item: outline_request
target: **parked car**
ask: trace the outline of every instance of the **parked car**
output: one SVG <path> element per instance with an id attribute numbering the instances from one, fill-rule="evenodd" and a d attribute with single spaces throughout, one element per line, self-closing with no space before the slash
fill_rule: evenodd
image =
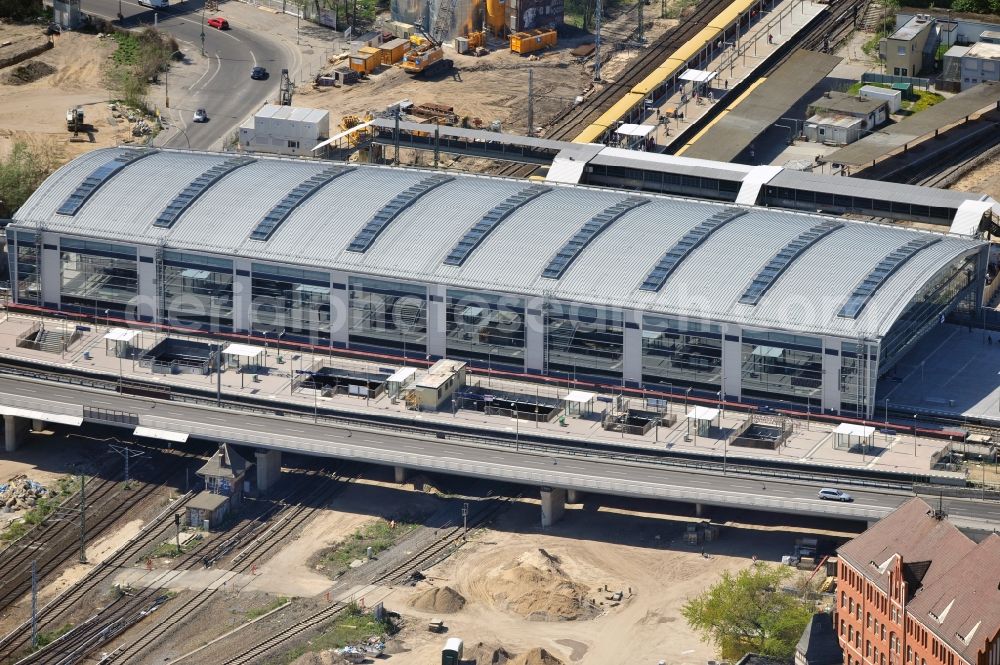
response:
<path id="1" fill-rule="evenodd" d="M 221 17 L 214 17 L 207 20 L 207 24 L 210 26 L 220 30 L 226 30 L 230 29 L 229 23 L 225 18 Z"/>
<path id="2" fill-rule="evenodd" d="M 823 488 L 818 493 L 818 497 L 821 499 L 845 502 L 852 502 L 854 497 L 838 489 L 828 488 Z"/>
<path id="3" fill-rule="evenodd" d="M 252 80 L 263 80 L 267 79 L 269 75 L 265 67 L 260 66 L 256 66 L 252 68 L 250 76 Z"/>
<path id="4" fill-rule="evenodd" d="M 205 109 L 199 108 L 194 113 L 193 121 L 197 123 L 203 123 L 208 121 L 207 113 Z"/>

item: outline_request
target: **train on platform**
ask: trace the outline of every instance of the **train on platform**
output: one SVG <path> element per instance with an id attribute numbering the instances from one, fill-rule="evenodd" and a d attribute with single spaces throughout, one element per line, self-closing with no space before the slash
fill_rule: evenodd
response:
<path id="1" fill-rule="evenodd" d="M 572 140 L 577 143 L 603 143 L 607 135 L 617 127 L 620 122 L 631 122 L 641 119 L 647 111 L 647 103 L 665 96 L 676 89 L 678 78 L 686 69 L 712 60 L 720 51 L 728 46 L 734 37 L 750 26 L 767 8 L 776 3 L 762 0 L 735 0 L 691 39 L 677 49 L 657 68 L 629 90 L 623 97 Z"/>

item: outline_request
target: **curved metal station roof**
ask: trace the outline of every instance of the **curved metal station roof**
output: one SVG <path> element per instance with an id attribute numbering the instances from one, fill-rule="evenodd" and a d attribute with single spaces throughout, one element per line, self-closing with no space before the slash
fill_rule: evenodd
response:
<path id="1" fill-rule="evenodd" d="M 571 185 L 544 185 L 518 180 L 415 169 L 266 157 L 236 162 L 233 154 L 156 150 L 135 160 L 135 149 L 111 148 L 92 151 L 70 162 L 48 178 L 16 214 L 14 226 L 111 241 L 176 249 L 489 291 L 532 296 L 810 333 L 852 337 L 884 335 L 919 288 L 947 263 L 982 246 L 978 240 L 838 219 L 829 231 L 829 217 Z M 845 304 L 875 275 L 879 284 L 866 292 L 860 313 L 845 317 Z M 888 275 L 879 272 L 887 259 L 921 238 L 934 240 L 894 264 Z"/>

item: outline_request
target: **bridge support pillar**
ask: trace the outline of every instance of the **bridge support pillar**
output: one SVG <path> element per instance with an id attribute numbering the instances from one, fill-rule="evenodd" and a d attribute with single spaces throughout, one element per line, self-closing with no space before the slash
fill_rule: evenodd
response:
<path id="1" fill-rule="evenodd" d="M 542 487 L 540 492 L 541 496 L 541 523 L 542 527 L 549 527 L 553 525 L 561 519 L 565 512 L 566 494 L 566 490 L 557 488 Z"/>
<path id="2" fill-rule="evenodd" d="M 257 488 L 259 493 L 264 494 L 268 493 L 273 486 L 279 481 L 281 470 L 281 452 L 273 450 L 259 450 L 255 452 L 257 480 Z"/>
<path id="3" fill-rule="evenodd" d="M 577 490 L 571 489 L 566 490 L 566 503 L 577 504 L 582 502 L 583 492 Z"/>
<path id="4" fill-rule="evenodd" d="M 407 469 L 403 467 L 399 466 L 394 466 L 394 479 L 396 483 L 402 484 L 406 482 L 407 476 Z"/>
<path id="5" fill-rule="evenodd" d="M 34 432 L 40 432 L 44 430 L 44 421 L 37 419 L 32 419 L 31 424 L 31 430 Z"/>
<path id="6" fill-rule="evenodd" d="M 704 517 L 704 505 L 700 503 L 695 503 L 695 517 Z"/>
<path id="7" fill-rule="evenodd" d="M 4 415 L 4 428 L 5 452 L 14 452 L 20 447 L 21 439 L 25 429 L 26 419 L 17 417 L 10 415 Z"/>

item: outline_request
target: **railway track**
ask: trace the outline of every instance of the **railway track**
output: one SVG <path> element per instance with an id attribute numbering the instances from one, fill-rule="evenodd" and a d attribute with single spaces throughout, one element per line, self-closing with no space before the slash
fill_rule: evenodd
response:
<path id="1" fill-rule="evenodd" d="M 431 566 L 447 556 L 463 542 L 468 532 L 463 526 L 455 526 L 439 539 L 411 555 L 403 562 L 372 577 L 368 586 L 364 587 L 362 595 L 366 596 L 386 586 L 391 586 L 411 579 L 414 571 Z M 226 661 L 224 665 L 246 665 L 265 655 L 276 648 L 329 621 L 348 609 L 349 604 L 335 603 L 301 620 Z M 470 516 L 469 529 L 475 529 L 489 523 L 501 512 L 511 505 L 517 498 L 490 499 L 489 504 Z"/>
<path id="2" fill-rule="evenodd" d="M 726 8 L 729 0 L 706 0 L 696 5 L 695 12 L 676 27 L 668 31 L 649 47 L 613 82 L 607 84 L 599 91 L 561 117 L 546 133 L 546 138 L 556 140 L 571 140 L 594 120 L 616 103 L 619 99 L 658 67 L 675 51 L 700 32 L 703 28 Z M 525 177 L 536 169 L 538 165 L 510 164 L 499 170 L 498 175 L 518 177 Z"/>
<path id="3" fill-rule="evenodd" d="M 78 491 L 71 496 L 53 514 L 53 518 L 61 511 L 64 518 L 47 520 L 0 553 L 0 608 L 6 608 L 30 590 L 31 573 L 30 569 L 31 561 L 35 560 L 37 579 L 43 582 L 79 551 L 80 535 L 79 523 L 74 515 L 78 510 L 80 495 Z M 119 476 L 111 474 L 110 467 L 100 472 L 111 477 L 107 479 L 93 479 L 84 487 L 86 508 L 85 520 L 88 539 L 92 540 L 125 515 L 131 507 L 164 487 L 165 483 L 177 473 L 191 456 L 185 455 L 170 464 L 159 467 L 153 478 L 146 482 L 136 491 L 122 487 Z M 0 650 L 4 646 L 0 640 Z"/>
<path id="4" fill-rule="evenodd" d="M 246 572 L 314 514 L 317 506 L 327 505 L 355 476 L 335 475 L 331 478 L 320 472 L 306 474 L 312 481 L 298 483 L 295 490 L 279 504 L 279 509 L 266 511 L 249 525 L 239 525 L 220 535 L 208 553 L 196 552 L 185 556 L 172 570 L 178 573 L 202 565 L 206 567 L 223 560 L 239 546 L 243 546 L 235 558 L 226 581 Z M 64 665 L 79 662 L 99 647 L 149 616 L 169 600 L 163 593 L 174 576 L 167 572 L 163 583 L 143 591 L 127 601 L 116 600 L 83 624 L 50 645 L 52 649 L 39 651 L 18 663 L 43 663 Z M 143 653 L 168 632 L 188 619 L 208 602 L 219 589 L 215 587 L 196 593 L 179 606 L 171 608 L 170 613 L 133 640 L 102 657 L 102 662 L 126 662 Z M 273 521 L 271 528 L 263 529 L 261 525 Z"/>
<path id="5" fill-rule="evenodd" d="M 77 605 L 81 600 L 109 579 L 122 567 L 133 561 L 143 550 L 167 537 L 174 521 L 168 518 L 185 503 L 194 493 L 189 492 L 173 502 L 158 516 L 149 522 L 143 530 L 123 545 L 115 554 L 101 562 L 91 573 L 42 607 L 37 613 L 38 629 L 40 633 L 56 628 Z M 0 662 L 7 662 L 17 654 L 30 647 L 31 633 L 30 618 L 0 640 Z"/>

